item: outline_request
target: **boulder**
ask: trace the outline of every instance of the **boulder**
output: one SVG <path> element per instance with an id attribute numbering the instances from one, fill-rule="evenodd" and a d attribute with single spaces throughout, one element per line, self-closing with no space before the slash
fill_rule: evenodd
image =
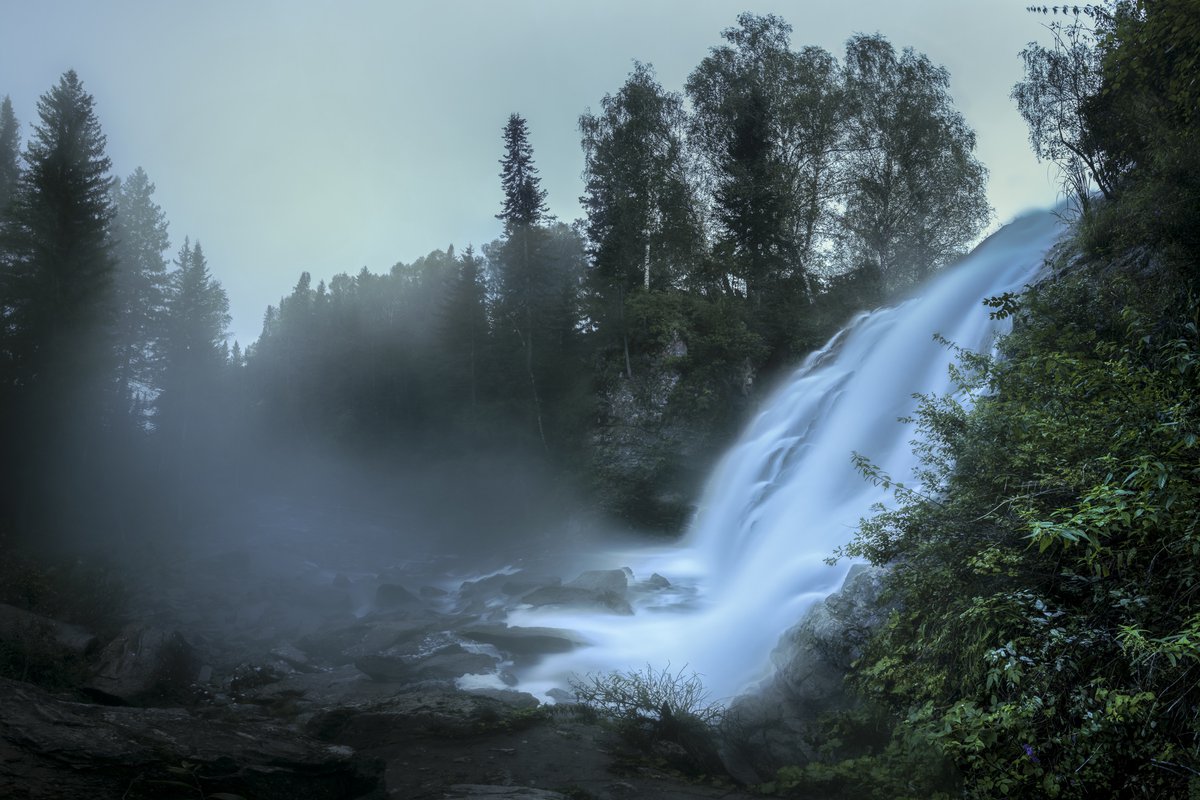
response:
<path id="1" fill-rule="evenodd" d="M 649 578 L 642 582 L 641 587 L 652 590 L 660 590 L 670 588 L 672 585 L 668 579 L 657 573 L 653 573 Z"/>
<path id="2" fill-rule="evenodd" d="M 19 642 L 44 641 L 54 648 L 72 655 L 81 656 L 90 653 L 99 646 L 99 640 L 89 632 L 78 626 L 57 621 L 10 605 L 0 604 L 0 641 Z"/>
<path id="3" fill-rule="evenodd" d="M 624 593 L 628 587 L 628 573 L 623 569 L 614 569 L 612 570 L 595 570 L 585 571 L 564 586 L 571 588 L 583 589 L 595 592 L 612 592 L 618 594 Z"/>
<path id="4" fill-rule="evenodd" d="M 458 631 L 462 637 L 476 642 L 493 645 L 502 652 L 515 657 L 525 657 L 568 652 L 586 643 L 574 633 L 564 629 L 540 627 L 524 627 L 497 624 L 471 627 Z"/>
<path id="5" fill-rule="evenodd" d="M 405 588 L 397 584 L 384 583 L 377 587 L 375 598 L 375 604 L 378 609 L 389 610 L 411 606 L 420 605 L 420 599 Z"/>
<path id="6" fill-rule="evenodd" d="M 194 648 L 176 631 L 159 628 L 129 625 L 101 651 L 94 674 L 84 688 L 111 701 L 134 705 L 167 705 L 176 704 L 190 697 L 192 684 L 197 680 L 201 667 Z"/>
<path id="7" fill-rule="evenodd" d="M 892 609 L 881 600 L 886 569 L 854 564 L 839 591 L 813 606 L 797 624 L 783 634 L 771 655 L 775 673 L 755 689 L 735 699 L 729 710 L 730 728 L 738 733 L 724 742 L 722 757 L 731 774 L 746 782 L 769 780 L 782 765 L 802 765 L 815 756 L 813 745 L 815 723 L 822 714 L 852 709 L 858 702 L 846 691 L 844 679 L 872 631 L 883 624 Z"/>
<path id="8" fill-rule="evenodd" d="M 521 601 L 533 606 L 561 605 L 601 610 L 624 615 L 632 615 L 633 611 L 625 597 L 623 592 L 601 591 L 569 586 L 544 587 L 524 596 Z"/>

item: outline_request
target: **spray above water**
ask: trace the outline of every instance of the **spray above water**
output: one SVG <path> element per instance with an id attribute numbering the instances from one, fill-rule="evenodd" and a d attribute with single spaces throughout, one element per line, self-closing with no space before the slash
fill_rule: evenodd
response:
<path id="1" fill-rule="evenodd" d="M 522 688 L 532 691 L 562 685 L 569 674 L 671 665 L 699 673 L 715 699 L 728 698 L 767 674 L 771 648 L 808 607 L 838 589 L 850 564 L 828 565 L 825 560 L 850 539 L 860 519 L 888 494 L 859 475 L 850 457 L 858 451 L 898 480 L 908 479 L 916 462 L 911 450 L 912 428 L 897 421 L 916 410 L 914 395 L 953 392 L 948 367 L 954 357 L 935 333 L 966 349 L 988 351 L 1004 323 L 990 320 L 982 299 L 1021 288 L 1036 275 L 1063 229 L 1054 213 L 1040 212 L 1021 217 L 986 240 L 964 260 L 926 285 L 920 294 L 896 306 L 862 314 L 807 360 L 774 395 L 714 471 L 689 534 L 676 548 L 613 554 L 641 580 L 658 571 L 674 584 L 673 590 L 635 595 L 634 617 L 522 608 L 509 614 L 510 625 L 542 625 L 576 629 L 592 646 L 546 660 L 521 676 Z"/>

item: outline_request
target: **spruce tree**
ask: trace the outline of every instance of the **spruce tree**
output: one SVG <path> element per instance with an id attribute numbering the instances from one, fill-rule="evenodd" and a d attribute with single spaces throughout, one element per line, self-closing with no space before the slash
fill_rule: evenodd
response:
<path id="1" fill-rule="evenodd" d="M 200 243 L 192 245 L 186 238 L 176 260 L 177 270 L 171 274 L 163 347 L 162 391 L 158 399 L 156 425 L 162 435 L 180 449 L 186 448 L 200 424 L 211 407 L 206 400 L 216 390 L 225 362 L 224 349 L 230 320 L 228 299 L 224 290 L 210 273 Z"/>
<path id="2" fill-rule="evenodd" d="M 94 102 L 73 70 L 68 72 L 38 102 L 39 119 L 25 154 L 27 168 L 20 179 L 4 234 L 9 263 L 5 265 L 5 294 L 10 307 L 9 327 L 17 385 L 40 386 L 51 394 L 51 405 L 98 401 L 98 397 L 78 394 L 81 383 L 94 392 L 112 365 L 111 336 L 113 259 L 108 231 L 113 214 L 110 196 L 110 162 L 104 153 L 105 139 L 94 111 Z"/>
<path id="3" fill-rule="evenodd" d="M 115 286 L 117 309 L 118 390 L 122 399 L 131 405 L 140 397 L 152 396 L 160 387 L 157 365 L 164 321 L 168 278 L 165 252 L 169 244 L 166 219 L 160 207 L 153 201 L 154 185 L 140 166 L 125 180 L 114 187 L 116 213 L 113 225 L 114 250 L 117 260 Z"/>
<path id="4" fill-rule="evenodd" d="M 19 531 L 36 530 L 44 543 L 58 533 L 83 529 L 97 534 L 108 521 L 101 510 L 112 507 L 115 448 L 111 439 L 115 396 L 112 342 L 112 258 L 109 234 L 112 213 L 108 157 L 92 99 L 72 70 L 38 100 L 38 120 L 24 152 L 25 169 L 19 176 L 0 233 L 0 295 L 2 306 L 0 399 L 6 412 L 0 422 L 0 469 L 11 479 L 5 482 L 0 524 L 10 524 Z M 15 121 L 0 109 L 5 168 L 11 175 Z"/>
<path id="5" fill-rule="evenodd" d="M 20 174 L 19 161 L 19 125 L 14 113 L 10 97 L 5 96 L 0 106 L 0 220 L 15 193 Z"/>
<path id="6" fill-rule="evenodd" d="M 505 155 L 500 162 L 502 166 L 501 179 L 504 196 L 502 212 L 496 217 L 504 221 L 506 234 L 511 235 L 516 229 L 533 226 L 549 218 L 545 190 L 541 189 L 537 170 L 533 163 L 533 152 L 528 140 L 527 121 L 518 114 L 512 113 L 503 131 Z"/>

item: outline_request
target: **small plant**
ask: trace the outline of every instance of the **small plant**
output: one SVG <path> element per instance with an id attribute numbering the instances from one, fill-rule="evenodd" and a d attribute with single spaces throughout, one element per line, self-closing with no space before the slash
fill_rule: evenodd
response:
<path id="1" fill-rule="evenodd" d="M 638 728 L 658 728 L 671 721 L 688 720 L 709 728 L 716 728 L 725 716 L 724 705 L 710 702 L 699 675 L 694 672 L 687 674 L 685 668 L 673 673 L 669 665 L 657 671 L 648 664 L 643 671 L 615 671 L 605 674 L 590 674 L 570 679 L 570 685 L 580 704 L 623 726 Z"/>

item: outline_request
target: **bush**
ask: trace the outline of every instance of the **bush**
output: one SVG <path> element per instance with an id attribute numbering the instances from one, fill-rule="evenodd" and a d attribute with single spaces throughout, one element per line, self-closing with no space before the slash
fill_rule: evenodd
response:
<path id="1" fill-rule="evenodd" d="M 725 716 L 724 705 L 710 702 L 699 675 L 681 670 L 672 673 L 669 665 L 657 671 L 648 665 L 643 671 L 616 671 L 571 678 L 570 685 L 580 705 L 615 724 L 618 733 L 633 746 L 646 749 L 673 765 L 686 771 L 710 774 L 722 770 L 715 746 L 716 733 Z"/>

